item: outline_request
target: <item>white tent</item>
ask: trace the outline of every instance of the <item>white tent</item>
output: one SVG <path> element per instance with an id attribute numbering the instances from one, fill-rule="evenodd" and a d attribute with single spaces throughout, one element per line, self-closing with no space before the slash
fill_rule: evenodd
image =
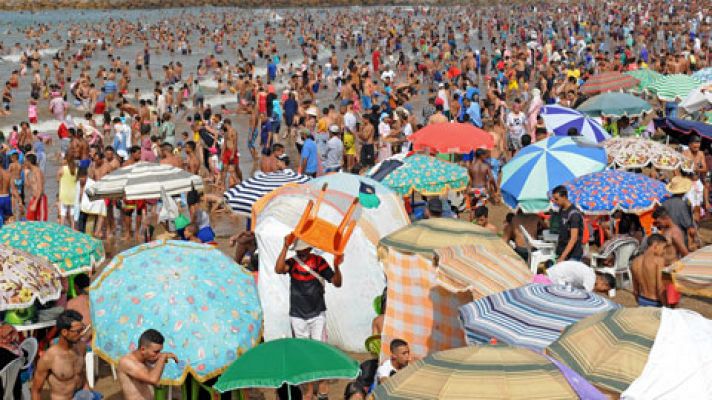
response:
<path id="1" fill-rule="evenodd" d="M 327 284 L 326 293 L 328 342 L 346 351 L 364 352 L 364 340 L 371 335 L 371 322 L 376 315 L 372 305 L 375 297 L 381 294 L 385 285 L 385 274 L 377 258 L 376 247 L 380 238 L 406 225 L 408 218 L 398 197 L 381 184 L 376 192 L 381 202 L 379 207 L 372 209 L 363 208 L 356 227 L 345 249 L 344 260 L 341 266 L 343 285 L 339 289 Z M 287 275 L 277 275 L 274 271 L 276 260 L 282 248 L 285 236 L 293 230 L 309 200 L 315 200 L 319 192 L 315 185 L 299 185 L 293 184 L 278 189 L 259 200 L 253 207 L 257 245 L 259 252 L 259 274 L 258 289 L 263 311 L 265 341 L 292 336 L 288 315 L 289 305 L 289 279 Z M 338 225 L 354 195 L 329 189 L 318 215 Z M 333 262 L 332 254 L 322 254 L 329 263 Z M 293 256 L 291 250 L 287 257 Z"/>

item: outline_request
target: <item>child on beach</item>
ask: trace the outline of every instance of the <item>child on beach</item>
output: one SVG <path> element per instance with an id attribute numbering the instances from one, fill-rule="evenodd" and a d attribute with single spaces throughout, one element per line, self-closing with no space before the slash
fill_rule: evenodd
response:
<path id="1" fill-rule="evenodd" d="M 37 107 L 37 101 L 33 99 L 31 99 L 28 106 L 28 119 L 31 125 L 32 124 L 37 124 L 38 122 Z"/>

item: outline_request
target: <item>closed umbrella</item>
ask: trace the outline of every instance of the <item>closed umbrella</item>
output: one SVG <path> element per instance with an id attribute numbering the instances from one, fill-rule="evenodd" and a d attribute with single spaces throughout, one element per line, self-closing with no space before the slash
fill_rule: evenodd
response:
<path id="1" fill-rule="evenodd" d="M 169 165 L 146 162 L 139 162 L 134 164 L 118 169 L 98 180 L 93 187 L 87 189 L 87 196 L 92 200 L 103 198 L 124 198 L 128 200 L 157 199 L 161 197 L 162 188 L 167 195 L 173 196 L 188 192 L 192 189 L 203 191 L 203 181 L 198 175 L 194 175 L 182 169 Z"/>
<path id="2" fill-rule="evenodd" d="M 692 171 L 692 162 L 677 151 L 667 145 L 647 139 L 641 138 L 613 138 L 603 143 L 608 156 L 609 164 L 614 167 L 624 169 L 638 169 L 650 166 L 662 170 L 675 170 L 680 169 L 687 172 Z"/>
<path id="3" fill-rule="evenodd" d="M 37 301 L 43 304 L 60 298 L 62 288 L 59 271 L 45 259 L 5 245 L 0 245 L 0 311 L 29 308 Z"/>
<path id="4" fill-rule="evenodd" d="M 574 128 L 579 135 L 588 140 L 594 143 L 598 143 L 610 138 L 610 134 L 602 127 L 600 123 L 577 110 L 556 105 L 542 106 L 541 115 L 548 131 L 552 132 L 557 136 L 568 136 L 570 129 Z"/>
<path id="5" fill-rule="evenodd" d="M 541 351 L 558 338 L 564 328 L 586 317 L 600 312 L 619 308 L 619 305 L 599 295 L 585 290 L 559 285 L 528 284 L 528 285 L 487 296 L 460 307 L 459 311 L 468 344 L 487 344 L 492 338 L 505 343 Z"/>
<path id="6" fill-rule="evenodd" d="M 214 387 L 217 391 L 224 392 L 244 388 L 278 388 L 285 384 L 294 385 L 321 380 L 334 379 L 355 379 L 359 373 L 359 366 L 357 362 L 333 346 L 316 340 L 289 338 L 272 340 L 261 344 L 241 356 L 221 375 Z"/>
<path id="7" fill-rule="evenodd" d="M 630 118 L 633 117 L 639 117 L 646 113 L 652 111 L 652 106 L 641 98 L 625 93 L 604 93 L 593 97 L 587 100 L 580 105 L 577 110 L 589 116 L 596 117 L 604 117 L 617 118 L 625 116 Z"/>
<path id="8" fill-rule="evenodd" d="M 247 216 L 251 216 L 252 206 L 255 202 L 275 189 L 291 183 L 304 183 L 309 181 L 309 177 L 295 172 L 289 169 L 268 173 L 258 172 L 252 177 L 227 190 L 224 194 L 224 198 L 231 210 L 237 214 Z"/>
<path id="9" fill-rule="evenodd" d="M 617 71 L 611 71 L 594 75 L 587 80 L 580 88 L 580 92 L 586 95 L 593 95 L 608 92 L 618 91 L 632 88 L 639 84 L 639 80 L 632 76 L 621 73 Z"/>
<path id="10" fill-rule="evenodd" d="M 461 154 L 470 152 L 481 148 L 490 149 L 494 147 L 494 141 L 492 135 L 485 131 L 471 124 L 459 123 L 447 123 L 430 124 L 416 132 L 407 139 L 413 143 L 413 150 L 418 151 L 424 150 L 441 153 L 457 153 Z"/>
<path id="11" fill-rule="evenodd" d="M 63 277 L 90 271 L 104 261 L 105 255 L 103 243 L 99 240 L 65 226 L 48 222 L 16 222 L 3 226 L 0 230 L 0 243 L 23 251 L 47 260 L 56 268 Z"/>
<path id="12" fill-rule="evenodd" d="M 695 89 L 701 86 L 702 82 L 689 75 L 679 74 L 673 74 L 671 75 L 666 75 L 658 79 L 650 86 L 649 91 L 655 94 L 662 101 L 674 102 L 682 100 L 686 97 Z"/>
<path id="13" fill-rule="evenodd" d="M 607 215 L 619 210 L 628 213 L 642 214 L 649 211 L 658 206 L 670 196 L 664 183 L 641 174 L 615 170 L 599 171 L 576 178 L 565 184 L 568 190 L 569 200 L 580 210 L 585 214 L 594 215 Z"/>
<path id="14" fill-rule="evenodd" d="M 152 328 L 162 332 L 166 339 L 163 350 L 176 354 L 179 363 L 167 363 L 161 379 L 162 384 L 180 385 L 190 373 L 199 383 L 217 376 L 240 355 L 260 342 L 262 315 L 254 279 L 247 271 L 213 246 L 185 241 L 157 241 L 131 248 L 117 255 L 93 284 L 90 291 L 91 317 L 94 327 L 93 350 L 114 366 L 122 356 L 136 348 L 138 338 L 144 330 Z"/>
<path id="15" fill-rule="evenodd" d="M 511 160 L 502 169 L 501 189 L 505 203 L 512 209 L 521 209 L 527 212 L 537 212 L 550 209 L 549 192 L 555 187 L 576 177 L 589 173 L 603 170 L 606 165 L 606 154 L 603 148 L 572 137 L 551 137 L 524 148 Z"/>
<path id="16" fill-rule="evenodd" d="M 580 376 L 563 365 L 541 354 L 527 349 L 505 346 L 471 346 L 436 352 L 412 363 L 377 387 L 374 393 L 376 400 L 452 400 L 471 399 L 534 400 L 575 399 L 600 400 L 605 399 L 601 393 Z"/>

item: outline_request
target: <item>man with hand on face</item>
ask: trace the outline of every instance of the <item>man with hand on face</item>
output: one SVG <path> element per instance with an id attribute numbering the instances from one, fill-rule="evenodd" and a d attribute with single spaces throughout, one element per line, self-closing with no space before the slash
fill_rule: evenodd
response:
<path id="1" fill-rule="evenodd" d="M 166 364 L 171 359 L 178 363 L 177 357 L 172 353 L 162 352 L 165 339 L 161 333 L 154 329 L 148 329 L 139 337 L 138 348 L 120 359 L 118 365 L 118 377 L 125 400 L 150 400 L 154 398 L 154 388 L 159 382 Z"/>

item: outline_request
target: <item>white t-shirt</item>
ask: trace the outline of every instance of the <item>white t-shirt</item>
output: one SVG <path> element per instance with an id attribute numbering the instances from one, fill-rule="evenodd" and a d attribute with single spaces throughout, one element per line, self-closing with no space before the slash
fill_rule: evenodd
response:
<path id="1" fill-rule="evenodd" d="M 388 359 L 378 368 L 376 374 L 376 378 L 377 380 L 385 378 L 389 378 L 393 372 L 396 372 L 396 369 L 392 366 L 391 361 L 392 360 Z"/>
<path id="2" fill-rule="evenodd" d="M 554 284 L 567 285 L 576 288 L 592 291 L 595 285 L 596 277 L 594 269 L 578 261 L 566 261 L 555 264 L 545 272 L 549 278 Z"/>
<path id="3" fill-rule="evenodd" d="M 526 116 L 521 110 L 519 113 L 510 112 L 507 116 L 506 121 L 506 125 L 508 134 L 513 138 L 521 139 L 521 138 L 525 132 Z"/>
<path id="4" fill-rule="evenodd" d="M 350 111 L 345 113 L 343 118 L 344 124 L 348 131 L 354 133 L 356 132 L 356 128 L 357 120 L 356 115 L 352 112 Z"/>

